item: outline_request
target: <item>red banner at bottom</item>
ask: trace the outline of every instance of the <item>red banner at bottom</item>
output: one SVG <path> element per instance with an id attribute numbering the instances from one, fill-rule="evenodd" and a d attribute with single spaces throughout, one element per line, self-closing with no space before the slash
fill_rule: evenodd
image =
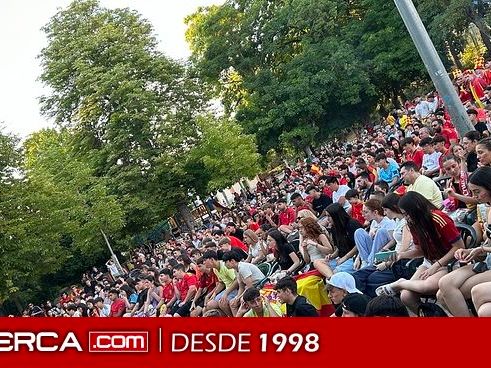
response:
<path id="1" fill-rule="evenodd" d="M 101 367 L 107 364 L 120 368 L 141 366 L 176 367 L 190 367 L 243 366 L 257 364 L 257 367 L 275 366 L 288 367 L 310 367 L 342 364 L 346 367 L 360 364 L 364 367 L 397 364 L 409 359 L 410 364 L 438 367 L 452 367 L 465 355 L 465 365 L 481 364 L 487 359 L 484 354 L 472 353 L 467 350 L 471 345 L 473 352 L 487 352 L 488 341 L 486 332 L 480 339 L 480 331 L 490 331 L 491 319 L 423 318 L 217 318 L 74 318 L 2 318 L 0 322 L 0 367 Z"/>

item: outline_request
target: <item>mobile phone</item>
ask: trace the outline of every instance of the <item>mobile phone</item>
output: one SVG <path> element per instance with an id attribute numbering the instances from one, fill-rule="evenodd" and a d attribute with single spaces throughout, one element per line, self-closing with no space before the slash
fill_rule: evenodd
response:
<path id="1" fill-rule="evenodd" d="M 390 258 L 396 253 L 395 249 L 394 251 L 384 251 L 376 253 L 374 257 L 374 262 L 377 263 L 383 262 L 388 260 Z"/>

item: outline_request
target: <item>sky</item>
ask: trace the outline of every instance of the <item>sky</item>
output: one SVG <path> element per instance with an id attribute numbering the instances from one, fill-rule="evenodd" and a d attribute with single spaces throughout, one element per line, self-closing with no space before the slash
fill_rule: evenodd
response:
<path id="1" fill-rule="evenodd" d="M 67 7 L 72 0 L 0 0 L 0 120 L 7 131 L 25 138 L 31 133 L 45 127 L 49 127 L 52 123 L 40 114 L 38 99 L 44 92 L 43 86 L 37 79 L 41 73 L 40 63 L 37 57 L 47 41 L 41 29 L 58 10 Z M 102 6 L 110 8 L 128 7 L 137 11 L 153 24 L 155 32 L 160 43 L 159 48 L 173 59 L 186 59 L 190 53 L 184 37 L 185 30 L 184 17 L 192 13 L 200 6 L 204 6 L 223 3 L 223 0 L 99 0 Z"/>

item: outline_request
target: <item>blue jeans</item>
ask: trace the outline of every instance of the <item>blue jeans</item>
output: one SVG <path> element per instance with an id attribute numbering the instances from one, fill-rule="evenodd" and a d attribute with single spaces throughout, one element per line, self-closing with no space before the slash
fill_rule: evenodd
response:
<path id="1" fill-rule="evenodd" d="M 387 269 L 382 271 L 378 271 L 375 266 L 368 266 L 355 272 L 353 276 L 356 282 L 357 288 L 365 294 L 373 298 L 376 296 L 375 290 L 379 286 L 393 282 L 395 278 L 391 269 Z"/>
<path id="2" fill-rule="evenodd" d="M 376 233 L 374 238 L 372 239 L 368 233 L 363 229 L 357 229 L 354 235 L 355 243 L 362 261 L 362 266 L 369 266 L 373 265 L 374 257 L 376 253 L 380 251 L 391 239 L 387 230 L 385 229 L 379 229 Z"/>
<path id="3" fill-rule="evenodd" d="M 333 271 L 334 272 L 346 272 L 351 274 L 355 271 L 353 267 L 354 261 L 352 257 L 341 264 L 339 265 L 336 264 L 336 260 L 330 260 L 328 264 Z"/>

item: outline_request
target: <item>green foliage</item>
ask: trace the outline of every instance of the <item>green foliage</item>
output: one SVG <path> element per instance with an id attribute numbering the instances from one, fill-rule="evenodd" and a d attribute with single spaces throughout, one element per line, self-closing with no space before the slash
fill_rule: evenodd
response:
<path id="1" fill-rule="evenodd" d="M 206 175 L 208 180 L 203 180 L 208 183 L 204 189 L 207 191 L 214 191 L 229 187 L 244 177 L 253 178 L 259 171 L 258 161 L 259 156 L 253 135 L 243 135 L 242 128 L 235 122 L 226 118 L 216 119 L 211 116 L 205 116 L 197 119 L 200 135 L 199 142 L 191 151 L 189 155 L 188 167 L 188 171 L 193 173 L 193 177 L 199 179 L 202 175 Z M 197 172 L 196 168 L 200 168 L 203 174 Z M 203 189 L 199 192 L 204 193 Z"/>
<path id="2" fill-rule="evenodd" d="M 76 136 L 81 155 L 94 162 L 97 175 L 107 177 L 110 192 L 117 196 L 126 213 L 124 232 L 120 238 L 133 235 L 158 222 L 176 206 L 178 202 L 187 201 L 187 187 L 192 179 L 175 169 L 178 159 L 196 139 L 194 118 L 205 105 L 201 89 L 191 70 L 163 55 L 158 49 L 152 26 L 135 12 L 128 9 L 111 10 L 100 7 L 97 1 L 75 1 L 65 10 L 60 11 L 44 28 L 48 38 L 48 45 L 40 55 L 43 68 L 41 79 L 47 86 L 51 87 L 52 93 L 41 100 L 44 113 L 54 117 L 61 126 L 69 127 Z"/>
<path id="3" fill-rule="evenodd" d="M 380 0 L 364 0 L 347 2 L 299 0 L 278 1 L 266 0 L 228 0 L 224 5 L 202 8 L 187 18 L 187 38 L 193 52 L 193 60 L 205 81 L 213 86 L 216 96 L 223 100 L 227 113 L 234 113 L 246 132 L 256 134 L 260 151 L 265 154 L 269 149 L 288 146 L 299 149 L 312 144 L 334 130 L 364 120 L 384 96 L 393 97 L 414 80 L 427 78 L 418 56 L 393 3 Z"/>
<path id="4" fill-rule="evenodd" d="M 124 244 L 131 237 L 149 230 L 189 202 L 191 193 L 203 192 L 218 185 L 251 172 L 247 162 L 230 160 L 229 165 L 239 164 L 244 166 L 230 166 L 228 175 L 212 161 L 217 159 L 207 148 L 199 146 L 210 133 L 214 139 L 228 138 L 228 132 L 217 132 L 218 127 L 224 122 L 217 122 L 217 128 L 211 128 L 214 120 L 210 117 L 199 119 L 207 105 L 207 88 L 198 77 L 193 68 L 168 58 L 158 50 L 152 26 L 135 12 L 128 9 L 111 10 L 101 7 L 96 0 L 76 0 L 66 9 L 56 14 L 44 28 L 49 43 L 40 56 L 43 69 L 41 79 L 50 89 L 50 94 L 41 99 L 43 113 L 53 116 L 59 125 L 67 129 L 72 138 L 73 150 L 79 160 L 89 163 L 96 176 L 104 179 L 109 194 L 115 195 L 124 212 L 124 227 L 114 236 L 117 243 Z M 238 157 L 237 150 L 245 148 L 250 139 L 234 128 L 237 141 L 230 141 L 227 150 L 219 151 L 223 156 Z M 200 137 L 203 121 L 209 121 L 209 125 Z M 201 155 L 198 161 L 194 153 L 199 151 Z M 230 122 L 225 128 L 233 128 Z M 256 156 L 247 159 L 253 162 Z"/>
<path id="5" fill-rule="evenodd" d="M 123 225 L 123 211 L 114 195 L 109 195 L 104 179 L 95 177 L 92 168 L 73 154 L 68 134 L 45 130 L 35 134 L 24 143 L 25 158 L 16 173 L 3 181 L 0 199 L 0 225 L 2 232 L 0 239 L 1 246 L 0 263 L 5 275 L 0 282 L 0 302 L 13 295 L 35 295 L 39 290 L 41 280 L 67 267 L 66 263 L 75 263 L 79 266 L 88 267 L 103 255 L 108 253 L 99 229 L 112 233 L 119 231 Z M 7 147 L 7 155 L 2 157 L 18 157 L 20 152 L 15 149 L 15 140 L 8 139 L 2 134 L 2 151 Z M 75 260 L 74 256 L 84 254 L 81 258 Z M 9 160 L 8 164 L 12 166 L 13 162 Z"/>

